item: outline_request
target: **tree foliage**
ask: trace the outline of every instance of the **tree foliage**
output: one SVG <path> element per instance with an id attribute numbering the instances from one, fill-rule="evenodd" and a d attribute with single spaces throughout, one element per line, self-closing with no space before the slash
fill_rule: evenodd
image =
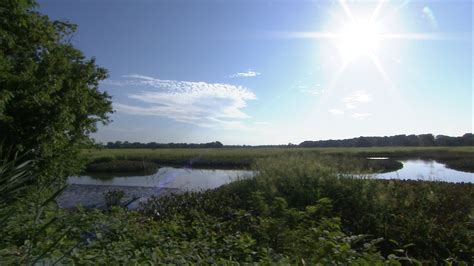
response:
<path id="1" fill-rule="evenodd" d="M 399 146 L 406 146 L 410 147 L 421 146 L 474 146 L 474 135 L 471 133 L 467 133 L 459 137 L 454 137 L 442 135 L 435 136 L 431 134 L 412 135 L 401 135 L 378 137 L 361 137 L 349 139 L 335 140 L 305 141 L 299 144 L 300 147 L 376 147 Z"/>
<path id="2" fill-rule="evenodd" d="M 172 148 L 221 148 L 225 146 L 222 143 L 218 141 L 206 143 L 160 143 L 152 142 L 146 143 L 134 142 L 132 143 L 127 141 L 121 142 L 123 141 L 116 141 L 114 142 L 108 142 L 104 147 L 113 149 L 130 148 L 145 148 L 158 149 L 163 148 L 167 149 Z"/>
<path id="3" fill-rule="evenodd" d="M 434 136 L 433 134 L 407 135 L 399 135 L 379 137 L 375 136 L 360 137 L 348 139 L 333 140 L 305 141 L 298 145 L 292 143 L 276 145 L 259 145 L 255 146 L 249 145 L 225 145 L 218 141 L 207 143 L 162 143 L 152 142 L 146 143 L 122 141 L 109 142 L 101 146 L 106 148 L 113 149 L 144 148 L 158 149 L 163 148 L 167 149 L 178 148 L 222 148 L 251 147 L 267 148 L 272 147 L 290 148 L 305 147 L 387 147 L 391 146 L 410 147 L 454 146 L 474 146 L 474 135 L 471 133 L 467 133 L 462 136 L 457 137 L 441 135 Z"/>
<path id="4" fill-rule="evenodd" d="M 6 145 L 20 151 L 31 150 L 41 176 L 64 176 L 75 172 L 80 166 L 76 156 L 81 146 L 90 142 L 89 134 L 97 130 L 96 125 L 100 122 L 105 124 L 109 121 L 108 114 L 113 111 L 108 93 L 99 91 L 99 82 L 107 77 L 107 71 L 96 65 L 94 58 L 87 59 L 84 54 L 72 45 L 71 40 L 76 26 L 68 22 L 50 20 L 48 17 L 35 11 L 36 3 L 31 0 L 5 0 L 0 2 L 0 136 Z"/>

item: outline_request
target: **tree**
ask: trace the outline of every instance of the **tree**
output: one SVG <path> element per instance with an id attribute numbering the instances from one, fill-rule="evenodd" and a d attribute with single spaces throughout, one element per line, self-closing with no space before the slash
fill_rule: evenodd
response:
<path id="1" fill-rule="evenodd" d="M 405 135 L 395 135 L 390 137 L 391 139 L 391 145 L 394 146 L 407 146 L 407 136 Z"/>
<path id="2" fill-rule="evenodd" d="M 89 134 L 97 130 L 97 123 L 107 124 L 109 120 L 108 114 L 112 112 L 110 96 L 106 93 L 99 90 L 99 82 L 107 78 L 107 71 L 97 66 L 94 58 L 88 59 L 69 42 L 77 26 L 68 22 L 52 21 L 46 16 L 35 11 L 36 3 L 32 0 L 2 0 L 0 4 L 0 139 L 6 146 L 10 146 L 19 151 L 30 150 L 41 177 L 54 176 L 65 176 L 75 173 L 81 166 L 77 159 L 80 148 L 91 142 Z"/>
<path id="3" fill-rule="evenodd" d="M 422 134 L 418 136 L 420 142 L 420 146 L 435 146 L 435 139 L 433 134 Z"/>
<path id="4" fill-rule="evenodd" d="M 406 138 L 405 145 L 408 146 L 420 146 L 420 142 L 418 136 L 417 136 L 413 134 L 406 136 Z"/>
<path id="5" fill-rule="evenodd" d="M 368 139 L 364 137 L 360 136 L 362 137 L 357 138 L 354 143 L 354 147 L 371 147 L 372 145 Z"/>
<path id="6" fill-rule="evenodd" d="M 462 136 L 462 145 L 469 146 L 474 146 L 474 134 L 470 133 L 467 133 Z"/>

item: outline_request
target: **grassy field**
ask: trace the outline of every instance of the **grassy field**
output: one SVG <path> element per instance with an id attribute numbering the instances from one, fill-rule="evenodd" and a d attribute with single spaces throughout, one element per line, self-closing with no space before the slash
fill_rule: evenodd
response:
<path id="1" fill-rule="evenodd" d="M 472 169 L 472 163 L 470 163 L 470 158 L 474 159 L 474 147 L 372 147 L 370 148 L 229 148 L 207 149 L 108 149 L 84 150 L 82 155 L 92 162 L 103 161 L 123 160 L 140 161 L 148 161 L 163 165 L 172 165 L 183 166 L 225 168 L 229 167 L 242 168 L 250 167 L 257 159 L 302 154 L 306 156 L 314 156 L 315 159 L 324 157 L 326 162 L 330 164 L 337 161 L 346 164 L 354 164 L 358 165 L 363 164 L 359 159 L 369 157 L 414 158 L 434 159 L 444 162 L 449 161 L 454 169 Z M 463 160 L 463 163 L 455 163 L 459 160 Z"/>

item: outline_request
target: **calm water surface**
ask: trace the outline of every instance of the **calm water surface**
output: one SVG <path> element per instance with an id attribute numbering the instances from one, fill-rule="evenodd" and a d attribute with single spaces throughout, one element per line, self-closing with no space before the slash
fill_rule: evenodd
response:
<path id="1" fill-rule="evenodd" d="M 402 160 L 403 168 L 397 171 L 380 174 L 371 175 L 373 177 L 379 179 L 402 179 L 417 180 L 436 181 L 459 182 L 467 182 L 474 183 L 474 173 L 472 173 L 454 170 L 448 168 L 443 164 L 437 162 L 433 160 Z"/>
<path id="2" fill-rule="evenodd" d="M 193 169 L 166 167 L 161 167 L 155 174 L 146 176 L 114 177 L 110 179 L 100 179 L 89 176 L 69 177 L 68 183 L 73 184 L 96 185 L 132 186 L 147 187 L 170 188 L 175 188 L 183 190 L 193 190 L 210 189 L 215 188 L 241 178 L 253 177 L 253 172 L 245 170 L 220 170 L 198 169 Z"/>
<path id="3" fill-rule="evenodd" d="M 110 177 L 107 179 L 102 179 L 86 176 L 69 177 L 68 182 L 75 185 L 69 186 L 59 199 L 60 206 L 67 208 L 71 208 L 79 204 L 93 208 L 105 206 L 103 193 L 114 188 L 114 186 L 126 192 L 127 201 L 134 197 L 138 197 L 138 201 L 134 202 L 129 208 L 137 208 L 140 202 L 146 201 L 152 195 L 158 196 L 169 191 L 192 191 L 216 188 L 220 186 L 242 178 L 248 178 L 255 175 L 254 171 L 236 170 L 210 170 L 163 167 L 158 170 L 155 174 L 146 176 Z M 402 179 L 423 180 L 457 182 L 467 182 L 474 183 L 474 174 L 449 169 L 443 164 L 430 160 L 402 160 L 403 168 L 397 171 L 387 173 L 370 175 L 365 177 L 383 179 Z M 79 186 L 77 185 L 97 185 L 95 186 Z M 385 158 L 372 158 L 375 159 L 387 159 Z"/>
<path id="4" fill-rule="evenodd" d="M 215 188 L 241 178 L 248 178 L 253 176 L 254 172 L 246 170 L 223 170 L 193 169 L 166 167 L 162 167 L 155 174 L 146 176 L 113 177 L 109 179 L 100 179 L 88 176 L 69 177 L 68 182 L 72 184 L 126 186 L 150 187 L 161 188 L 174 188 L 186 191 L 193 190 L 210 189 Z M 474 173 L 463 172 L 446 168 L 444 164 L 431 160 L 404 160 L 402 169 L 392 172 L 379 174 L 367 175 L 372 178 L 383 179 L 401 179 L 454 182 L 467 182 L 474 183 Z M 380 160 L 386 158 L 376 158 Z"/>

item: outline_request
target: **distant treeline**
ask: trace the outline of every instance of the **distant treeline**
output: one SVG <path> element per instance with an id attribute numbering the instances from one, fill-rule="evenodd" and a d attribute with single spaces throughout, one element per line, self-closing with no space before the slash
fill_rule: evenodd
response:
<path id="1" fill-rule="evenodd" d="M 114 142 L 109 142 L 104 146 L 107 148 L 112 148 L 110 149 L 119 148 L 147 148 L 151 149 L 168 148 L 220 148 L 224 146 L 221 142 L 217 141 L 208 143 L 201 143 L 197 144 L 191 143 L 160 143 L 152 142 L 146 143 L 122 141 L 118 141 Z"/>
<path id="2" fill-rule="evenodd" d="M 373 147 L 396 146 L 474 146 L 474 135 L 471 133 L 467 133 L 460 137 L 453 137 L 442 135 L 433 136 L 433 134 L 409 135 L 401 135 L 378 137 L 360 137 L 348 139 L 336 140 L 305 141 L 299 144 L 300 147 Z"/>
<path id="3" fill-rule="evenodd" d="M 467 133 L 460 137 L 453 137 L 442 135 L 425 134 L 417 135 L 401 135 L 378 137 L 360 137 L 348 139 L 336 140 L 305 141 L 297 145 L 292 143 L 279 145 L 260 145 L 256 146 L 246 145 L 224 145 L 218 141 L 206 143 L 162 143 L 152 142 L 146 143 L 122 141 L 110 142 L 102 146 L 112 149 L 119 148 L 147 148 L 151 149 L 170 148 L 221 148 L 225 147 L 230 148 L 251 148 L 280 147 L 284 148 L 293 147 L 374 147 L 397 146 L 410 146 L 414 147 L 419 146 L 474 146 L 474 135 L 471 133 Z"/>

